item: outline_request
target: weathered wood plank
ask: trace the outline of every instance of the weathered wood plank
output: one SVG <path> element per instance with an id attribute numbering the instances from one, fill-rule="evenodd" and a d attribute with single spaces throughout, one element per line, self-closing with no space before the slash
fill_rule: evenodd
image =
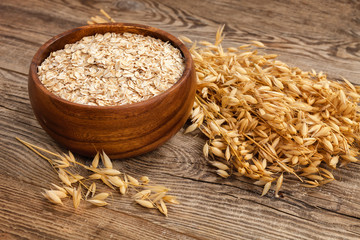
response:
<path id="1" fill-rule="evenodd" d="M 124 213 L 120 207 L 113 207 L 104 209 L 88 207 L 74 211 L 72 207 L 52 206 L 46 203 L 44 204 L 43 197 L 39 194 L 41 187 L 28 182 L 12 178 L 11 176 L 0 176 L 0 189 L 3 195 L 0 201 L 0 213 L 2 217 L 0 228 L 8 234 L 16 238 L 41 239 L 95 239 L 101 236 L 101 238 L 114 239 L 124 238 L 129 239 L 175 239 L 195 239 L 185 234 L 167 228 L 159 224 L 153 223 L 139 216 L 134 216 Z M 5 182 L 11 182 L 11 185 L 3 184 Z"/>

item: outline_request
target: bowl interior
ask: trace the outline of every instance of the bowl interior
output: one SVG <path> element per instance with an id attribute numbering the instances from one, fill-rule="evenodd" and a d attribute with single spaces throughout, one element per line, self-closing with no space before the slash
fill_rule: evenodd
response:
<path id="1" fill-rule="evenodd" d="M 172 35 L 162 30 L 152 27 L 138 24 L 122 23 L 106 23 L 104 24 L 97 24 L 79 27 L 60 34 L 52 38 L 43 45 L 40 48 L 35 55 L 30 66 L 30 73 L 33 81 L 42 91 L 61 102 L 65 102 L 72 105 L 78 105 L 78 107 L 103 109 L 106 108 L 126 108 L 130 106 L 132 107 L 154 101 L 162 95 L 170 92 L 180 83 L 190 76 L 191 69 L 193 65 L 191 55 L 185 45 L 178 39 Z M 71 44 L 81 40 L 83 37 L 98 34 L 104 34 L 108 32 L 122 33 L 126 32 L 148 36 L 160 39 L 165 42 L 169 42 L 175 47 L 179 49 L 184 58 L 185 66 L 184 72 L 177 82 L 171 87 L 165 91 L 153 97 L 143 101 L 129 104 L 125 104 L 117 106 L 97 106 L 74 103 L 61 98 L 52 93 L 43 85 L 38 77 L 37 70 L 38 66 L 50 55 L 50 53 L 64 48 L 66 44 Z"/>

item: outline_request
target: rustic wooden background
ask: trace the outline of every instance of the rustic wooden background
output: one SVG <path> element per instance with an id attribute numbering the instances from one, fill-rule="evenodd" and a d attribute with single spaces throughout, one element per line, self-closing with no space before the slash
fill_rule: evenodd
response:
<path id="1" fill-rule="evenodd" d="M 226 24 L 224 46 L 236 45 L 255 40 L 263 41 L 268 47 L 267 52 L 281 54 L 280 59 L 305 70 L 322 70 L 334 79 L 346 78 L 354 83 L 360 83 L 360 3 L 354 0 L 306 0 L 293 1 L 243 0 L 204 1 L 184 0 L 108 0 L 104 1 L 66 0 L 0 0 L 0 204 L 0 239 L 311 239 L 360 239 L 360 163 L 352 164 L 335 172 L 336 181 L 318 189 L 305 189 L 293 180 L 285 180 L 281 198 L 275 198 L 272 191 L 266 196 L 260 197 L 261 189 L 247 179 L 220 179 L 202 156 L 201 149 L 205 139 L 199 134 L 184 135 L 182 130 L 166 144 L 153 152 L 137 157 L 115 162 L 117 168 L 135 176 L 147 175 L 155 182 L 164 184 L 172 189 L 173 194 L 178 196 L 181 205 L 169 207 L 169 217 L 164 217 L 154 210 L 145 209 L 133 203 L 130 198 L 115 194 L 110 206 L 103 208 L 80 207 L 75 213 L 69 202 L 63 207 L 50 204 L 40 194 L 43 188 L 49 188 L 50 182 L 57 182 L 57 178 L 47 163 L 35 155 L 15 140 L 16 136 L 50 150 L 63 151 L 40 127 L 33 115 L 27 93 L 27 76 L 30 60 L 39 46 L 51 37 L 64 31 L 85 24 L 90 17 L 99 14 L 98 10 L 103 7 L 116 21 L 146 24 L 160 28 L 177 36 L 185 35 L 193 39 L 212 40 L 220 24 Z M 90 160 L 77 157 L 87 164 Z"/>

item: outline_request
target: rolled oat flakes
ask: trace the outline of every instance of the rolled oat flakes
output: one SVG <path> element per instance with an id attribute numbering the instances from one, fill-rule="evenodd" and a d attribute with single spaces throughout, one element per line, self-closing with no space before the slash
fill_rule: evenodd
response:
<path id="1" fill-rule="evenodd" d="M 165 91 L 171 87 L 182 75 L 184 68 L 184 60 L 179 49 L 176 48 L 169 43 L 152 37 L 129 33 L 118 34 L 116 33 L 105 33 L 104 35 L 100 34 L 85 37 L 73 44 L 66 44 L 65 48 L 51 53 L 38 68 L 39 79 L 49 91 L 60 97 L 69 101 L 81 104 L 104 106 L 112 106 L 138 102 L 148 99 Z"/>

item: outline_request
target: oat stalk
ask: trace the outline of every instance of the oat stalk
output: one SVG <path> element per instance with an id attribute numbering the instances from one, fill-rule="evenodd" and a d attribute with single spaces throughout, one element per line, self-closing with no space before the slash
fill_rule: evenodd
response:
<path id="1" fill-rule="evenodd" d="M 113 168 L 113 163 L 103 150 L 101 154 L 98 152 L 94 158 L 90 167 L 77 161 L 71 152 L 63 155 L 57 154 L 45 149 L 29 143 L 16 137 L 16 139 L 35 153 L 49 162 L 52 167 L 59 177 L 64 186 L 63 187 L 53 184 L 51 185 L 57 189 L 55 190 L 46 190 L 42 193 L 44 197 L 48 199 L 51 203 L 64 205 L 62 199 L 68 197 L 72 198 L 74 208 L 77 209 L 82 201 L 82 198 L 92 205 L 100 207 L 107 206 L 109 203 L 104 200 L 111 194 L 103 192 L 96 194 L 96 184 L 94 181 L 99 180 L 112 189 L 118 188 L 122 194 L 126 194 L 129 187 L 139 193 L 139 189 L 148 188 L 152 190 L 144 190 L 151 192 L 156 192 L 152 195 L 135 198 L 135 202 L 147 208 L 157 208 L 160 212 L 166 216 L 169 214 L 165 202 L 176 204 L 178 203 L 174 197 L 166 194 L 170 190 L 163 186 L 154 186 L 148 185 L 149 181 L 150 181 L 148 177 L 144 176 L 140 178 L 140 181 L 133 177 L 123 173 Z M 78 174 L 75 174 L 68 170 L 75 167 L 76 164 L 91 172 L 91 173 L 88 177 L 84 177 Z M 57 157 L 62 160 L 53 160 L 42 154 L 38 150 Z M 98 162 L 101 157 L 104 168 L 99 168 Z M 84 184 L 83 181 L 92 181 L 89 187 Z M 83 186 L 87 189 L 86 193 L 82 193 L 81 186 Z M 77 187 L 72 185 L 78 183 Z M 91 193 L 91 197 L 89 200 L 88 197 Z M 157 197 L 150 198 L 155 195 Z"/>

